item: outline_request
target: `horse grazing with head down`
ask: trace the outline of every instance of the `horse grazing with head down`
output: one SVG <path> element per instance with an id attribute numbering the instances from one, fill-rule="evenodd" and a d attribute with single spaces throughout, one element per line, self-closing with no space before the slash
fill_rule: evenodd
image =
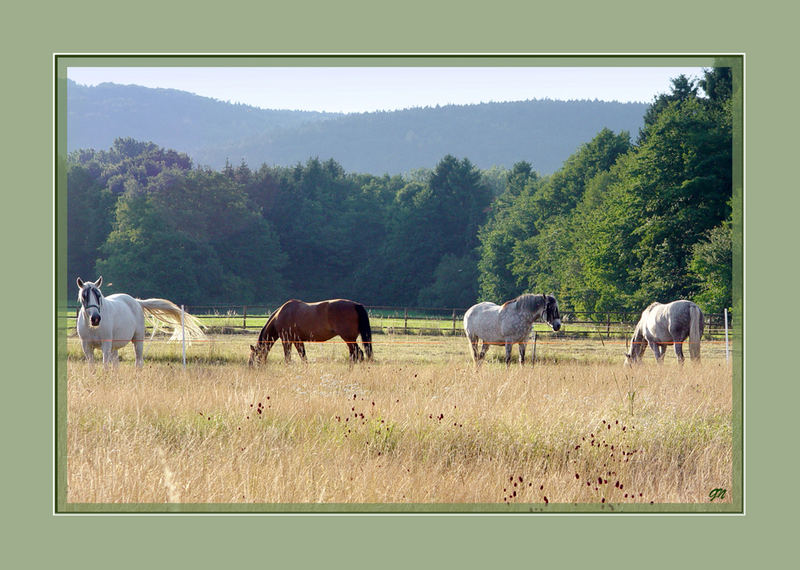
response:
<path id="1" fill-rule="evenodd" d="M 471 345 L 473 360 L 477 365 L 482 360 L 491 344 L 505 344 L 505 360 L 507 367 L 511 359 L 512 344 L 519 343 L 520 364 L 524 364 L 525 352 L 525 345 L 534 321 L 541 318 L 547 322 L 554 331 L 559 331 L 561 324 L 560 316 L 556 299 L 551 295 L 542 295 L 524 294 L 499 306 L 491 302 L 484 302 L 474 305 L 466 312 L 463 320 L 465 332 Z M 477 350 L 479 340 L 484 341 L 480 351 Z"/>
<path id="2" fill-rule="evenodd" d="M 304 342 L 321 342 L 326 341 L 338 335 L 347 343 L 351 362 L 362 361 L 366 352 L 367 359 L 372 360 L 372 347 L 371 330 L 368 315 L 363 305 L 352 301 L 343 299 L 327 300 L 314 303 L 306 303 L 300 300 L 292 299 L 283 304 L 268 320 L 260 332 L 256 346 L 251 345 L 249 365 L 266 362 L 269 351 L 276 340 L 280 339 L 283 345 L 285 361 L 289 362 L 291 358 L 291 348 L 293 344 L 304 362 L 306 358 Z M 360 333 L 364 351 L 356 343 Z"/>
<path id="3" fill-rule="evenodd" d="M 683 364 L 684 358 L 682 344 L 688 336 L 689 342 L 690 356 L 692 360 L 700 360 L 700 343 L 704 328 L 704 320 L 702 312 L 696 304 L 687 300 L 679 300 L 665 304 L 655 302 L 648 306 L 643 312 L 633 332 L 630 349 L 625 358 L 625 364 L 629 365 L 641 359 L 648 344 L 652 350 L 658 363 L 662 363 L 668 346 L 673 343 L 679 363 Z"/>
<path id="4" fill-rule="evenodd" d="M 116 365 L 119 361 L 118 350 L 129 343 L 134 343 L 135 363 L 138 368 L 143 365 L 143 344 L 145 332 L 145 315 L 162 324 L 173 329 L 172 341 L 178 339 L 184 329 L 188 339 L 200 339 L 205 337 L 200 324 L 195 317 L 183 312 L 184 322 L 181 330 L 181 308 L 168 300 L 156 298 L 140 300 L 123 293 L 114 294 L 104 297 L 100 289 L 102 282 L 102 275 L 94 282 L 84 281 L 78 276 L 77 283 L 79 289 L 78 298 L 80 305 L 77 321 L 77 330 L 87 362 L 94 362 L 94 348 L 101 349 L 104 364 L 112 363 Z"/>

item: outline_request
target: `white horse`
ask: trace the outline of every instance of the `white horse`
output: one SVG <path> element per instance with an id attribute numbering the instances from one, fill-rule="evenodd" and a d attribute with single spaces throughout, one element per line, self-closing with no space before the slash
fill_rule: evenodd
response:
<path id="1" fill-rule="evenodd" d="M 505 364 L 510 365 L 512 345 L 519 342 L 520 365 L 524 363 L 526 342 L 531 330 L 533 322 L 541 317 L 556 331 L 560 330 L 561 322 L 556 299 L 550 295 L 524 294 L 499 306 L 491 302 L 482 302 L 471 307 L 466 313 L 463 321 L 466 334 L 471 346 L 473 359 L 477 365 L 482 360 L 491 344 L 505 344 Z M 478 349 L 478 340 L 484 341 L 480 351 Z"/>
<path id="2" fill-rule="evenodd" d="M 102 281 L 102 275 L 94 282 L 85 282 L 78 276 L 77 283 L 79 289 L 78 300 L 81 305 L 77 321 L 77 330 L 87 362 L 94 363 L 94 349 L 99 348 L 102 352 L 104 366 L 109 363 L 118 364 L 118 350 L 131 342 L 134 346 L 136 367 L 143 365 L 143 344 L 145 332 L 144 317 L 145 313 L 155 321 L 173 329 L 172 341 L 181 337 L 181 309 L 166 299 L 152 299 L 140 300 L 123 293 L 103 297 L 100 288 Z M 198 319 L 184 312 L 184 325 L 187 339 L 199 339 L 205 337 Z"/>
<path id="3" fill-rule="evenodd" d="M 665 304 L 655 302 L 648 306 L 642 313 L 641 317 L 634 330 L 631 342 L 630 352 L 626 353 L 625 364 L 629 365 L 640 360 L 644 353 L 647 345 L 650 346 L 658 363 L 662 363 L 667 349 L 667 345 L 674 344 L 675 350 L 679 363 L 683 365 L 684 359 L 682 348 L 682 343 L 688 336 L 691 360 L 700 360 L 700 342 L 704 327 L 704 321 L 702 312 L 696 304 L 687 300 L 679 300 Z"/>

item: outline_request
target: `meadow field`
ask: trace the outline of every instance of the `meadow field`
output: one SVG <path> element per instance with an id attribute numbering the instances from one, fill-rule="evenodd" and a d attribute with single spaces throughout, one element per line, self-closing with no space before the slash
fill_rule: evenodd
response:
<path id="1" fill-rule="evenodd" d="M 715 503 L 733 500 L 732 370 L 720 345 L 704 343 L 702 364 L 678 365 L 671 349 L 662 367 L 648 354 L 643 365 L 623 369 L 624 341 L 558 340 L 539 335 L 536 365 L 514 363 L 506 369 L 500 348 L 490 349 L 488 361 L 478 368 L 472 364 L 464 337 L 375 335 L 375 361 L 350 366 L 341 340 L 307 346 L 309 363 L 302 363 L 295 352 L 288 366 L 278 344 L 264 367 L 249 369 L 246 361 L 254 335 L 219 335 L 189 347 L 187 368 L 182 369 L 180 344 L 155 340 L 145 347 L 145 367 L 134 369 L 132 348 L 123 349 L 118 368 L 86 365 L 76 338 L 68 338 L 66 501 L 73 504 L 104 503 L 262 504 L 267 511 L 271 505 L 386 505 L 403 510 L 418 505 L 475 505 L 475 510 L 498 511 L 557 509 L 559 504 L 589 504 L 624 510 L 632 505 L 709 503 L 709 492 L 719 488 L 729 492 Z"/>

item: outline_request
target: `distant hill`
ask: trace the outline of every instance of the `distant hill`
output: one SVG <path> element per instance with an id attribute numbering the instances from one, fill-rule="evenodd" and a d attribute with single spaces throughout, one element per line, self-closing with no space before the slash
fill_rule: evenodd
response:
<path id="1" fill-rule="evenodd" d="M 214 100 L 182 91 L 105 83 L 91 88 L 69 81 L 67 91 L 68 151 L 84 148 L 108 149 L 117 137 L 130 137 L 187 153 L 197 164 L 219 169 L 228 161 L 235 166 L 244 160 L 249 166 L 302 164 L 310 157 L 336 160 L 347 171 L 380 175 L 404 173 L 420 167 L 433 168 L 446 153 L 468 159 L 480 168 L 509 167 L 521 160 L 529 161 L 539 173 L 548 174 L 558 169 L 569 155 L 605 127 L 617 132 L 625 130 L 635 137 L 642 125 L 647 104 L 592 101 L 564 101 L 544 100 L 419 108 L 390 112 L 343 114 L 264 109 Z"/>

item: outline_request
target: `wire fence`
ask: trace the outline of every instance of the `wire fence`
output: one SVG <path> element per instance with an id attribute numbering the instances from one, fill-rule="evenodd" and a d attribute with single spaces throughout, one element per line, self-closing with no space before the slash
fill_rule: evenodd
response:
<path id="1" fill-rule="evenodd" d="M 463 336 L 463 317 L 468 308 L 373 306 L 366 306 L 373 335 Z M 536 322 L 535 331 L 556 339 L 583 338 L 609 339 L 629 339 L 641 313 L 628 311 L 584 312 L 563 308 L 561 312 L 562 328 L 558 331 L 553 331 L 545 324 Z M 210 334 L 247 334 L 259 331 L 279 305 L 218 304 L 185 306 L 185 311 L 200 319 Z M 727 320 L 727 331 L 731 333 L 735 322 L 731 312 L 704 314 L 704 340 L 724 340 Z M 78 305 L 73 305 L 68 308 L 67 321 L 68 330 L 74 331 L 77 319 Z"/>
<path id="2" fill-rule="evenodd" d="M 439 362 L 463 358 L 465 354 L 465 338 L 462 323 L 466 308 L 366 306 L 373 336 L 371 342 L 381 360 L 392 362 Z M 537 322 L 527 340 L 530 362 L 593 361 L 613 361 L 628 350 L 632 332 L 641 313 L 622 311 L 599 313 L 581 312 L 561 309 L 562 327 L 555 332 L 545 323 Z M 199 319 L 205 326 L 207 338 L 191 340 L 191 363 L 215 363 L 246 362 L 249 355 L 248 347 L 261 329 L 269 317 L 280 305 L 206 305 L 184 306 L 186 311 Z M 704 314 L 703 358 L 729 361 L 732 345 L 732 326 L 736 321 L 728 314 Z M 143 340 L 155 350 L 148 349 L 148 360 L 181 361 L 187 368 L 187 341 L 180 344 L 179 355 L 166 333 L 154 329 L 148 324 L 147 336 Z M 68 352 L 75 358 L 82 358 L 76 330 L 77 306 L 73 305 L 66 314 L 62 313 L 60 322 L 67 325 Z M 314 359 L 343 359 L 339 342 L 312 341 Z"/>

